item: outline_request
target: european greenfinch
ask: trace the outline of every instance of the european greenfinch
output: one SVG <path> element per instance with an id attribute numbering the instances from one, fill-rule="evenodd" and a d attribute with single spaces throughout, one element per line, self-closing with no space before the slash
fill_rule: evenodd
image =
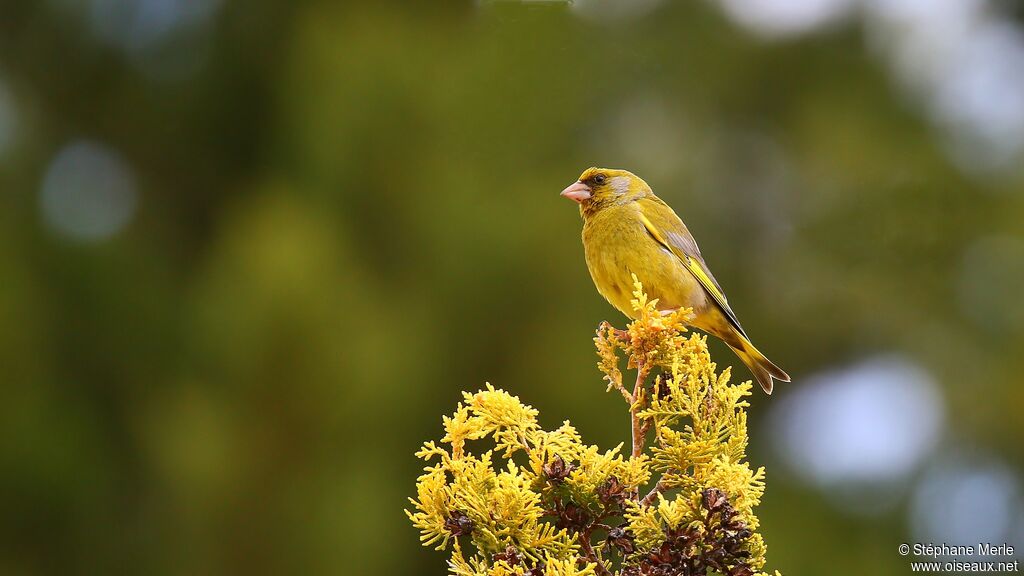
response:
<path id="1" fill-rule="evenodd" d="M 693 314 L 689 324 L 724 341 L 750 370 L 765 392 L 771 395 L 774 379 L 789 382 L 789 376 L 753 346 L 701 255 L 697 245 L 684 223 L 666 203 L 656 196 L 644 180 L 625 170 L 598 168 L 590 168 L 560 194 L 578 203 L 583 222 L 582 238 L 587 266 L 598 291 L 617 309 L 633 319 L 637 316 L 631 304 L 633 285 L 632 275 L 636 274 L 649 298 L 658 298 L 658 310 L 669 311 L 682 307 L 692 308 Z"/>

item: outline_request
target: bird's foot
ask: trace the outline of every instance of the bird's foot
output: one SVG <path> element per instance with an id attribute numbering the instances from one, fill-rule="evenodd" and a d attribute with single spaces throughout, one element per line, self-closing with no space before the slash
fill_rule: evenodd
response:
<path id="1" fill-rule="evenodd" d="M 624 341 L 629 339 L 629 332 L 626 330 L 616 328 L 607 320 L 600 322 L 598 330 L 601 331 L 606 331 L 612 335 L 616 340 Z"/>

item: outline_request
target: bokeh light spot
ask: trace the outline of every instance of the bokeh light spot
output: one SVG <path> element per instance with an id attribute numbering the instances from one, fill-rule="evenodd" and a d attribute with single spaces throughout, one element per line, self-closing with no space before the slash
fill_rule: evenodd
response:
<path id="1" fill-rule="evenodd" d="M 951 158 L 966 172 L 995 172 L 1014 167 L 1024 147 L 1024 31 L 1010 18 L 1002 16 L 992 3 L 984 0 L 864 0 L 869 37 L 889 61 L 898 79 L 914 97 L 925 102 L 932 121 L 943 131 Z"/>
<path id="2" fill-rule="evenodd" d="M 214 0 L 92 0 L 89 21 L 95 35 L 112 44 L 119 45 L 130 50 L 143 50 L 171 40 L 174 35 L 183 33 L 202 25 L 214 14 L 220 3 Z"/>
<path id="3" fill-rule="evenodd" d="M 722 4 L 728 14 L 737 22 L 755 32 L 770 36 L 792 35 L 811 31 L 821 26 L 838 20 L 847 15 L 855 4 L 855 0 L 724 0 Z"/>
<path id="4" fill-rule="evenodd" d="M 1019 545 L 1023 543 L 1012 542 L 1014 525 L 1020 518 L 1022 512 L 1018 479 L 1008 468 L 999 462 L 977 458 L 970 459 L 951 457 L 929 468 L 915 490 L 911 505 L 911 525 L 915 541 L 977 546 L 979 542 L 998 544 L 1008 543 Z"/>
<path id="5" fill-rule="evenodd" d="M 987 22 L 979 27 L 963 43 L 950 73 L 942 77 L 936 97 L 935 108 L 940 121 L 952 130 L 968 136 L 960 139 L 960 145 L 953 148 L 957 159 L 966 164 L 968 168 L 996 169 L 1013 162 L 1024 146 L 1024 35 L 1019 28 L 1006 22 Z"/>
<path id="6" fill-rule="evenodd" d="M 666 0 L 631 0 L 627 1 L 617 0 L 576 0 L 570 4 L 573 12 L 586 18 L 598 20 L 611 20 L 634 19 L 648 14 L 656 9 L 660 5 Z"/>
<path id="7" fill-rule="evenodd" d="M 841 501 L 835 502 L 845 509 L 867 512 L 882 511 L 894 502 L 892 498 L 910 475 L 931 452 L 940 437 L 943 420 L 943 405 L 935 382 L 923 369 L 905 358 L 893 356 L 867 359 L 849 368 L 825 373 L 815 376 L 773 405 L 769 418 L 769 436 L 776 444 L 775 448 L 789 468 L 798 476 Z"/>
<path id="8" fill-rule="evenodd" d="M 68 17 L 79 20 L 95 39 L 122 52 L 136 69 L 148 79 L 160 82 L 181 82 L 193 76 L 207 61 L 211 48 L 210 41 L 213 31 L 213 22 L 224 0 L 48 0 Z"/>
<path id="9" fill-rule="evenodd" d="M 54 230 L 64 236 L 81 241 L 99 241 L 110 237 L 121 231 L 134 215 L 137 202 L 137 194 L 133 176 L 128 166 L 117 153 L 102 145 L 91 141 L 76 141 L 63 148 L 54 158 L 47 169 L 40 192 L 40 203 L 44 221 Z"/>

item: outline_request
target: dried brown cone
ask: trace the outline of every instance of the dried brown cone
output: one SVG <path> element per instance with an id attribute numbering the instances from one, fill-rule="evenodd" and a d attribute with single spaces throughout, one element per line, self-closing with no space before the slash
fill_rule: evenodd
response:
<path id="1" fill-rule="evenodd" d="M 572 463 L 566 463 L 562 457 L 558 455 L 554 455 L 551 460 L 543 465 L 543 471 L 548 482 L 553 485 L 561 484 L 571 473 L 572 471 L 576 469 L 576 465 Z"/>
<path id="2" fill-rule="evenodd" d="M 747 562 L 750 554 L 745 548 L 747 541 L 752 534 L 724 493 L 715 487 L 703 490 L 701 497 L 701 506 L 705 513 L 703 525 L 690 525 L 667 531 L 665 541 L 656 548 L 631 559 L 629 564 L 622 571 L 622 576 L 705 576 L 711 571 L 730 576 L 753 576 L 754 570 Z"/>
<path id="3" fill-rule="evenodd" d="M 453 535 L 457 537 L 471 534 L 474 528 L 474 521 L 461 511 L 456 510 L 452 512 L 446 520 L 444 526 Z"/>

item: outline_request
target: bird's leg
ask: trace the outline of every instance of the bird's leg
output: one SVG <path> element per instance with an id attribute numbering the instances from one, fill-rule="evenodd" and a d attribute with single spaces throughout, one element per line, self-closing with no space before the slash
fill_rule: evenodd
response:
<path id="1" fill-rule="evenodd" d="M 600 328 L 606 330 L 611 333 L 611 335 L 615 337 L 615 339 L 625 341 L 630 339 L 630 330 L 623 330 L 613 327 L 611 323 L 606 320 L 602 320 L 601 323 Z"/>
<path id="2" fill-rule="evenodd" d="M 678 307 L 674 309 L 670 309 L 664 310 L 659 311 L 659 314 L 664 317 L 671 315 L 679 311 Z M 692 312 L 685 317 L 684 321 L 688 324 L 696 317 Z"/>
<path id="3" fill-rule="evenodd" d="M 609 321 L 605 320 L 599 324 L 599 331 L 606 330 L 616 339 L 622 341 L 629 341 L 629 334 L 628 330 L 619 329 L 614 327 Z"/>

